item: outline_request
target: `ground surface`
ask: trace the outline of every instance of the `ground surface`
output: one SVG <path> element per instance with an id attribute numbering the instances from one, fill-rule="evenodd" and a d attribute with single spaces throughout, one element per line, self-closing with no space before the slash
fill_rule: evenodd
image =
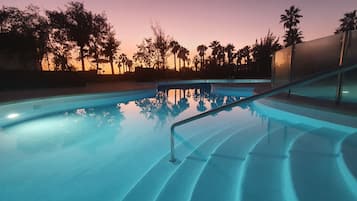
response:
<path id="1" fill-rule="evenodd" d="M 7 91 L 0 91 L 0 102 L 5 102 L 17 100 L 45 97 L 63 95 L 68 95 L 81 94 L 90 93 L 111 92 L 120 91 L 133 90 L 144 89 L 155 88 L 156 84 L 152 82 L 131 82 L 128 81 L 124 82 L 116 82 L 94 83 L 89 83 L 84 87 L 59 88 L 34 89 L 19 90 Z"/>

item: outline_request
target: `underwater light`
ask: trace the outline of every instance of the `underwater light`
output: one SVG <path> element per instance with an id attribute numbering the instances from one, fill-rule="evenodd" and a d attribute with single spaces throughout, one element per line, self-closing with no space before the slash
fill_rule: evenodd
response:
<path id="1" fill-rule="evenodd" d="M 20 115 L 17 113 L 12 113 L 8 115 L 7 116 L 8 119 L 12 119 L 17 117 Z"/>
<path id="2" fill-rule="evenodd" d="M 349 94 L 349 91 L 345 90 L 343 90 L 342 93 L 345 94 Z"/>

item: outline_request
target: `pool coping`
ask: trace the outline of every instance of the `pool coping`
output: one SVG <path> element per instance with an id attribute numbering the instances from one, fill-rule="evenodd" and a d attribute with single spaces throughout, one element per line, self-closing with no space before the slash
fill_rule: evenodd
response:
<path id="1" fill-rule="evenodd" d="M 271 83 L 271 80 L 269 79 L 196 79 L 194 80 L 188 80 L 168 81 L 163 81 L 157 82 L 158 87 L 159 86 L 174 85 L 196 84 L 262 84 Z"/>
<path id="2" fill-rule="evenodd" d="M 87 83 L 87 85 L 83 87 L 74 87 L 52 88 L 28 89 L 20 90 L 0 91 L 0 104 L 8 102 L 19 101 L 24 101 L 37 98 L 47 98 L 68 95 L 76 95 L 85 94 L 100 93 L 115 92 L 158 88 L 160 86 L 172 85 L 195 84 L 233 84 L 266 83 L 270 83 L 269 79 L 215 79 L 197 79 L 195 80 L 177 80 L 154 82 L 146 82 L 124 81 Z"/>
<path id="3" fill-rule="evenodd" d="M 141 90 L 134 90 L 114 92 L 109 92 L 86 94 L 66 95 L 54 96 L 43 98 L 37 98 L 29 99 L 18 101 L 19 100 L 4 103 L 0 103 L 0 129 L 32 119 L 40 117 L 45 115 L 49 115 L 64 112 L 64 111 L 78 109 L 91 107 L 99 105 L 103 105 L 103 100 L 107 100 L 104 104 L 112 103 L 125 102 L 138 99 L 139 98 L 146 98 L 155 96 L 157 89 L 143 89 Z M 13 118 L 9 116 L 13 114 L 17 116 Z"/>
<path id="4" fill-rule="evenodd" d="M 18 90 L 0 91 L 0 104 L 25 101 L 36 99 L 56 97 L 78 95 L 85 95 L 99 93 L 106 93 L 128 91 L 136 90 L 153 89 L 156 87 L 156 83 L 152 82 L 148 82 L 142 83 L 138 82 L 116 81 L 117 82 L 94 83 L 89 83 L 83 87 L 74 87 L 52 88 L 30 89 Z"/>

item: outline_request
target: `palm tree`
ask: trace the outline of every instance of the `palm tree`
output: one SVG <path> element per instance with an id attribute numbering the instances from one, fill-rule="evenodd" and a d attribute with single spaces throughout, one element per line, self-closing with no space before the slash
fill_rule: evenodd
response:
<path id="1" fill-rule="evenodd" d="M 285 14 L 280 15 L 280 23 L 284 23 L 283 24 L 285 31 L 284 39 L 285 45 L 286 47 L 292 45 L 302 42 L 302 31 L 300 31 L 298 25 L 300 22 L 300 18 L 304 17 L 300 14 L 301 9 L 294 7 L 296 6 L 291 6 L 290 8 L 285 10 Z"/>
<path id="2" fill-rule="evenodd" d="M 188 60 L 189 50 L 188 50 L 184 47 L 180 47 L 179 51 L 178 52 L 178 58 L 182 60 L 183 62 L 183 67 L 186 67 L 186 61 Z M 180 69 L 181 67 L 181 62 L 180 64 Z"/>
<path id="3" fill-rule="evenodd" d="M 218 62 L 222 67 L 225 62 L 225 47 L 221 45 L 220 45 L 216 48 L 218 48 L 217 58 Z"/>
<path id="4" fill-rule="evenodd" d="M 201 65 L 201 70 L 203 69 L 205 58 L 204 60 L 205 53 L 207 50 L 208 49 L 207 46 L 206 46 L 202 44 L 203 45 L 199 45 L 197 48 L 197 53 L 198 51 L 200 58 L 201 56 L 201 63 L 200 61 Z"/>
<path id="5" fill-rule="evenodd" d="M 118 64 L 119 72 L 120 74 L 120 67 L 124 68 L 123 69 L 123 73 L 125 73 L 125 65 L 127 65 L 128 58 L 126 54 L 123 53 L 119 55 L 118 60 Z"/>
<path id="6" fill-rule="evenodd" d="M 357 28 L 357 10 L 354 10 L 354 11 L 347 13 L 345 13 L 343 18 L 340 19 L 341 24 L 340 25 L 338 29 L 337 29 L 335 33 L 337 34 L 338 33 L 354 30 L 356 30 Z"/>
<path id="7" fill-rule="evenodd" d="M 114 67 L 113 63 L 115 58 L 116 58 L 117 52 L 119 48 L 120 42 L 115 38 L 115 34 L 113 31 L 109 31 L 108 35 L 103 45 L 103 53 L 105 57 L 107 57 L 111 67 L 112 75 L 114 75 Z"/>
<path id="8" fill-rule="evenodd" d="M 251 60 L 251 56 L 250 58 L 251 49 L 250 46 L 246 46 L 241 49 L 241 54 L 242 58 L 246 59 L 245 60 L 245 63 L 248 64 L 250 64 Z"/>
<path id="9" fill-rule="evenodd" d="M 239 65 L 241 65 L 243 57 L 243 54 L 242 49 L 241 49 L 237 50 L 237 51 L 234 56 L 236 59 L 236 63 L 237 67 Z"/>
<path id="10" fill-rule="evenodd" d="M 131 59 L 128 59 L 126 62 L 129 72 L 132 72 L 133 62 Z"/>
<path id="11" fill-rule="evenodd" d="M 198 70 L 198 65 L 200 62 L 200 60 L 198 56 L 196 54 L 193 59 L 193 63 L 195 68 L 196 73 Z"/>
<path id="12" fill-rule="evenodd" d="M 174 67 L 175 71 L 177 71 L 176 66 L 176 55 L 178 52 L 180 48 L 180 46 L 178 42 L 174 40 L 172 40 L 169 45 L 171 49 L 171 53 L 173 54 L 174 58 Z"/>
<path id="13" fill-rule="evenodd" d="M 283 37 L 284 37 L 285 47 L 289 47 L 288 46 L 297 44 L 302 42 L 303 37 L 302 35 L 302 31 L 301 31 L 297 28 L 293 28 L 289 30 L 288 30 Z"/>
<path id="14" fill-rule="evenodd" d="M 216 63 L 217 65 L 217 60 L 218 54 L 220 50 L 221 47 L 220 42 L 215 40 L 216 41 L 212 41 L 209 46 L 212 50 L 211 54 L 213 59 Z"/>
<path id="15" fill-rule="evenodd" d="M 232 53 L 236 50 L 234 50 L 235 48 L 233 44 L 230 43 L 225 47 L 224 51 L 227 52 L 228 64 L 232 64 L 234 56 L 234 53 Z"/>
<path id="16" fill-rule="evenodd" d="M 258 69 L 258 72 L 260 72 L 262 67 L 264 67 L 265 72 L 269 72 L 271 64 L 272 57 L 275 51 L 281 49 L 281 45 L 279 43 L 279 38 L 273 35 L 269 30 L 267 34 L 264 38 L 261 38 L 259 44 L 257 39 L 256 42 L 252 49 L 252 54 L 254 59 L 257 64 Z"/>

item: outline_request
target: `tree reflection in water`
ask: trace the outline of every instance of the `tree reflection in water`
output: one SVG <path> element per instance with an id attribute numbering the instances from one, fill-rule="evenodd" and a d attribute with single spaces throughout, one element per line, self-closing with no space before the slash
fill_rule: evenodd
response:
<path id="1" fill-rule="evenodd" d="M 78 146 L 88 151 L 92 151 L 101 146 L 109 143 L 113 143 L 116 136 L 121 128 L 121 123 L 125 118 L 121 109 L 121 105 L 126 103 L 119 103 L 114 106 L 106 106 L 91 108 L 80 108 L 63 113 L 63 115 L 54 115 L 44 119 L 35 119 L 24 123 L 14 128 L 19 136 L 25 136 L 17 139 L 17 148 L 27 153 L 34 153 L 46 151 L 52 151 L 73 146 Z M 46 129 L 46 133 L 42 131 Z"/>
<path id="2" fill-rule="evenodd" d="M 222 105 L 233 102 L 240 99 L 240 97 L 230 96 L 225 96 L 211 93 L 211 89 L 210 85 L 201 85 L 196 87 L 182 88 L 161 88 L 154 98 L 147 98 L 135 101 L 136 105 L 141 108 L 141 113 L 148 119 L 156 119 L 162 124 L 167 123 L 169 119 L 172 119 L 178 116 L 190 107 L 190 106 L 196 109 L 197 113 L 199 113 L 222 106 Z"/>

